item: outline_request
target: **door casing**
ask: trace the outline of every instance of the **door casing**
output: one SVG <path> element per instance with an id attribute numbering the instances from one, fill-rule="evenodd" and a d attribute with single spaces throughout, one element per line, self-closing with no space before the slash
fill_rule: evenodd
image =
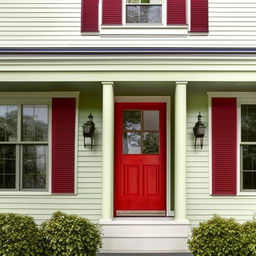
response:
<path id="1" fill-rule="evenodd" d="M 172 177 L 171 172 L 171 97 L 169 96 L 115 96 L 115 102 L 165 102 L 166 104 L 166 157 L 166 216 L 168 216 L 173 217 L 175 212 L 170 210 L 171 206 L 171 181 Z M 114 187 L 114 181 L 113 183 L 113 189 Z"/>

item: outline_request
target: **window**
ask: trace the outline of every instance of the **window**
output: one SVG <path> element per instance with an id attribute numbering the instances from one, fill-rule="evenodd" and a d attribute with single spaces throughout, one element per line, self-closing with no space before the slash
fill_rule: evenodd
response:
<path id="1" fill-rule="evenodd" d="M 241 104 L 241 142 L 240 146 L 241 164 L 241 191 L 256 190 L 256 105 Z"/>
<path id="2" fill-rule="evenodd" d="M 162 0 L 126 0 L 126 23 L 161 23 L 162 21 Z"/>
<path id="3" fill-rule="evenodd" d="M 123 113 L 123 154 L 159 154 L 159 110 L 125 110 Z"/>
<path id="4" fill-rule="evenodd" d="M 11 105 L 0 105 L 0 190 L 29 190 L 44 191 L 48 189 L 48 141 L 49 109 L 48 105 L 22 104 Z"/>

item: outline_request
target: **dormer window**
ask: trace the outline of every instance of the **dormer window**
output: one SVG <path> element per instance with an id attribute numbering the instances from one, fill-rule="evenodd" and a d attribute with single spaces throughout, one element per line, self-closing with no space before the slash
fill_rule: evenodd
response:
<path id="1" fill-rule="evenodd" d="M 162 23 L 162 0 L 126 0 L 126 23 L 133 23 L 144 24 L 148 23 L 150 24 L 155 23 L 157 24 Z"/>

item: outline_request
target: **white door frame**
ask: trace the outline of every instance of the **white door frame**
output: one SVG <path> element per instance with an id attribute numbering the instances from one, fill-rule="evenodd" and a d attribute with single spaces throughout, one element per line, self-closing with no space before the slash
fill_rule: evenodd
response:
<path id="1" fill-rule="evenodd" d="M 167 141 L 166 146 L 166 177 L 166 216 L 174 216 L 174 211 L 170 211 L 171 205 L 171 163 L 171 157 L 170 153 L 171 153 L 171 122 L 171 108 L 170 104 L 171 96 L 115 96 L 114 98 L 115 102 L 165 102 L 166 104 L 166 137 Z"/>

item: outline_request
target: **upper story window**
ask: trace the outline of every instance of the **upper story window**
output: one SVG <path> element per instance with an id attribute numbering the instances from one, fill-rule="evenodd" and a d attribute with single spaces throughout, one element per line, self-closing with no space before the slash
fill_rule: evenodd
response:
<path id="1" fill-rule="evenodd" d="M 148 23 L 150 24 L 155 23 L 157 24 L 162 23 L 162 0 L 126 0 L 126 23 L 136 23 L 143 24 Z"/>

